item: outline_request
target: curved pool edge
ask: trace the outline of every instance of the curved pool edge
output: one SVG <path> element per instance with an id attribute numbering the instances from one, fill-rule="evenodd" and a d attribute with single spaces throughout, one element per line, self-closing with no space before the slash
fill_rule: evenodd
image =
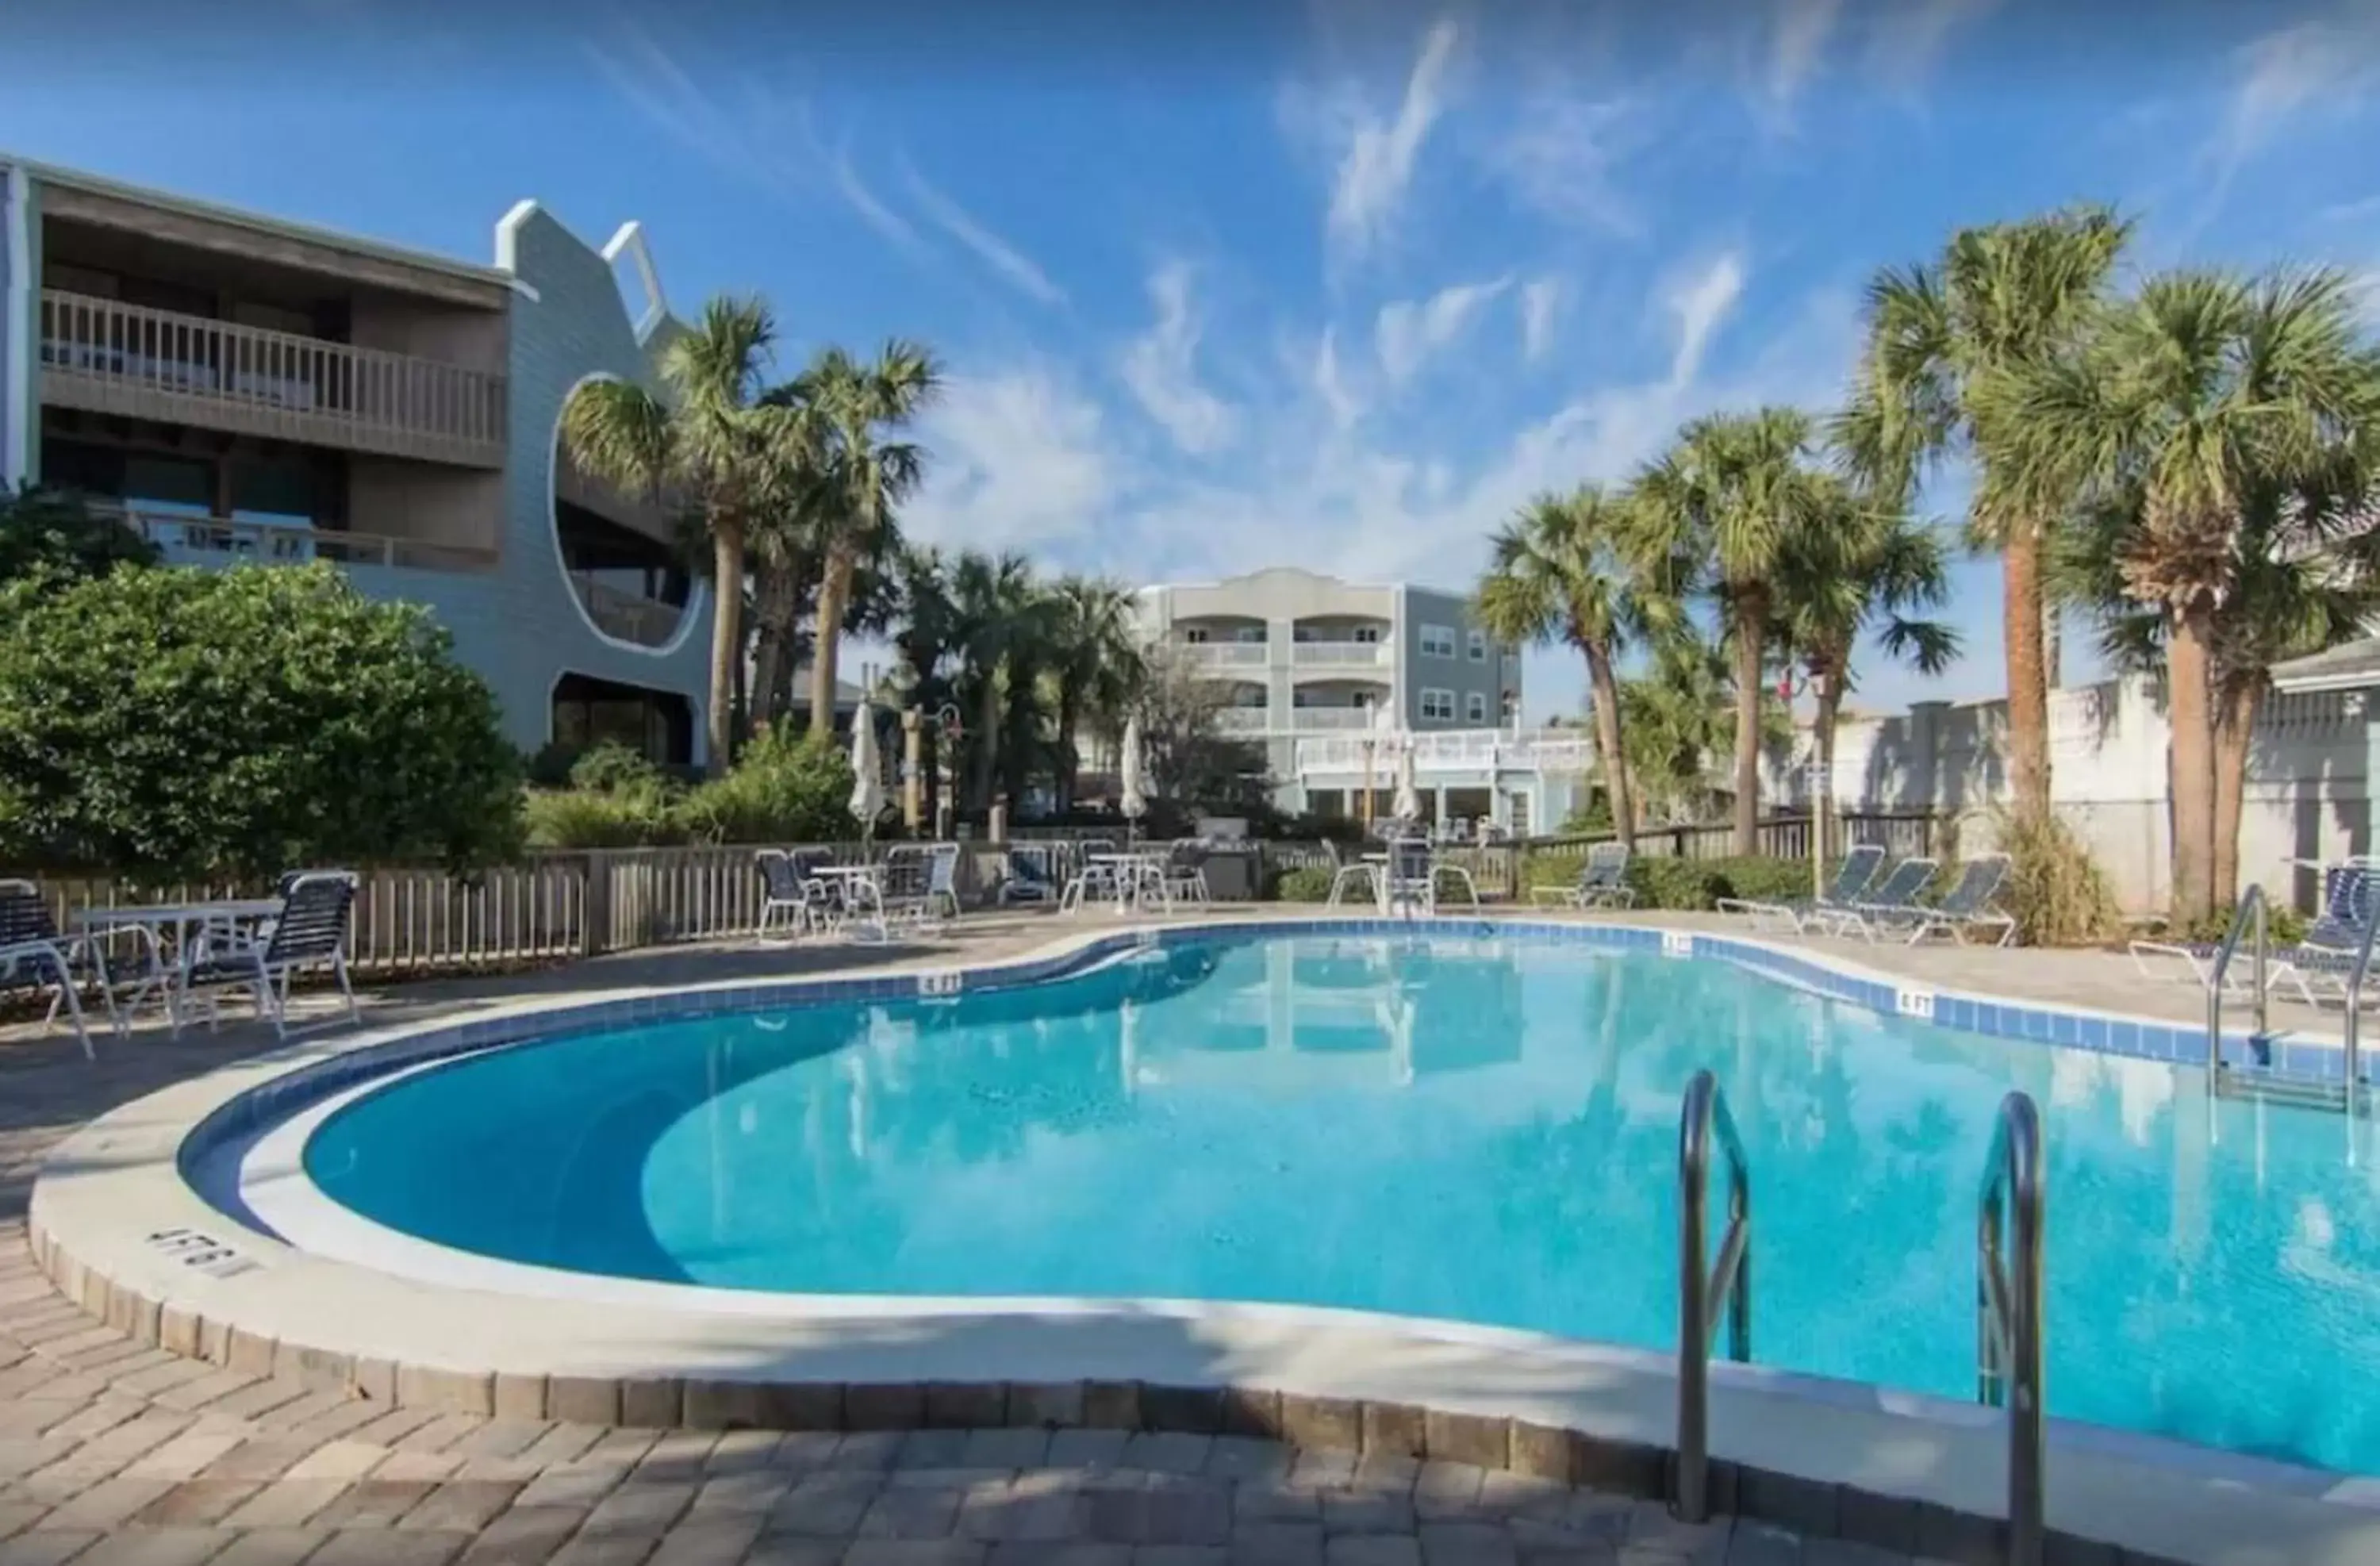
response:
<path id="1" fill-rule="evenodd" d="M 182 1175 L 190 1145 L 241 1135 L 348 1083 L 445 1056 L 710 1004 L 716 1011 L 871 992 L 888 998 L 1055 977 L 1117 951 L 1193 932 L 1410 928 L 1396 921 L 1267 917 L 1075 929 L 1026 956 L 976 967 L 538 999 L 474 1014 L 308 1041 L 163 1090 L 90 1123 L 52 1152 L 33 1196 L 30 1230 L 39 1264 L 70 1298 L 140 1340 L 253 1373 L 275 1372 L 388 1401 L 528 1418 L 846 1427 L 965 1423 L 1120 1424 L 1276 1435 L 1301 1444 L 1392 1450 L 1653 1492 L 1674 1421 L 1675 1379 L 1665 1356 L 1598 1344 L 1350 1312 L 1197 1304 L 923 1300 L 881 1312 L 771 1296 L 778 1308 L 723 1316 L 632 1303 L 540 1298 L 439 1285 L 289 1248 L 207 1204 Z M 1912 1552 L 1960 1557 L 1989 1532 L 2005 1450 L 1998 1420 L 1981 1408 L 1777 1371 L 1721 1366 L 1714 1378 L 1714 1452 L 1736 1511 Z M 2114 1430 L 2053 1422 L 2050 1520 L 2066 1533 L 2179 1560 L 2234 1562 L 2380 1560 L 2380 1484 Z M 1688 951 L 1817 972 L 1821 989 L 1908 986 L 1836 957 L 1755 940 L 1693 934 Z M 1486 922 L 1658 947 L 1680 931 L 1542 917 Z"/>

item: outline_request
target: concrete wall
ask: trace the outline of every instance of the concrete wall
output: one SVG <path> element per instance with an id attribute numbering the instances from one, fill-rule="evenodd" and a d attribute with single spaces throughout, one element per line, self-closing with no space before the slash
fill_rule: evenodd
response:
<path id="1" fill-rule="evenodd" d="M 429 301 L 359 290 L 350 301 L 349 334 L 354 346 L 408 355 L 492 374 L 507 370 L 507 313 L 443 307 Z"/>
<path id="2" fill-rule="evenodd" d="M 358 455 L 349 457 L 348 523 L 354 531 L 463 548 L 501 552 L 504 542 L 506 488 L 504 474 L 402 459 Z"/>
<path id="3" fill-rule="evenodd" d="M 1471 621 L 1467 601 L 1458 595 L 1417 588 L 1407 588 L 1399 646 L 1402 672 L 1400 710 L 1404 726 L 1418 731 L 1496 726 L 1502 721 L 1500 703 L 1504 689 L 1518 690 L 1517 662 L 1508 671 L 1498 646 L 1489 638 L 1484 660 L 1475 662 L 1470 655 Z M 1425 625 L 1450 627 L 1455 635 L 1452 657 L 1425 655 L 1421 650 L 1421 629 Z M 1451 718 L 1423 718 L 1420 692 L 1426 688 L 1452 691 L 1455 704 Z M 1475 717 L 1469 697 L 1481 696 L 1483 703 Z"/>
<path id="4" fill-rule="evenodd" d="M 38 451 L 36 436 L 37 397 L 34 385 L 40 266 L 37 187 L 22 168 L 0 162 L 0 488 L 12 488 L 32 477 Z"/>
<path id="5" fill-rule="evenodd" d="M 2372 849 L 2370 781 L 2379 735 L 2362 693 L 2322 693 L 2268 698 L 2252 753 L 2240 836 L 2241 875 L 2305 907 L 2318 891 L 2315 871 L 2291 860 L 2329 860 Z M 2135 678 L 2052 692 L 2050 716 L 2053 804 L 2097 856 L 2129 910 L 2161 908 L 2169 894 L 2170 815 L 2168 773 L 2171 730 L 2161 695 L 2148 680 Z M 1839 729 L 1832 795 L 1841 809 L 1932 808 L 1961 818 L 1961 845 L 1971 850 L 1990 847 L 1991 809 L 2008 803 L 2005 702 L 1920 703 L 1902 713 L 1846 720 Z M 1766 798 L 1806 802 L 1808 735 L 1798 733 L 1790 758 L 1773 758 L 1763 779 Z"/>

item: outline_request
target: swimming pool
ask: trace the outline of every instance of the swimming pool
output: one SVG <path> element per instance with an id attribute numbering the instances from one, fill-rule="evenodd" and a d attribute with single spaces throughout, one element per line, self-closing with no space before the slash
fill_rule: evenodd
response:
<path id="1" fill-rule="evenodd" d="M 2223 1100 L 2210 1128 L 2200 1071 L 1983 1036 L 1823 999 L 1722 961 L 1511 932 L 1481 934 L 1197 936 L 1062 980 L 936 1000 L 846 1001 L 543 1039 L 420 1070 L 338 1107 L 306 1142 L 305 1170 L 330 1198 L 374 1223 L 468 1253 L 575 1271 L 737 1290 L 842 1293 L 1233 1300 L 1354 1308 L 1668 1349 L 1675 1341 L 1675 1142 L 1680 1092 L 1696 1068 L 1717 1071 L 1744 1135 L 1756 1185 L 1755 1357 L 1791 1369 L 1964 1398 L 1973 1390 L 1973 1201 L 1995 1107 L 2010 1086 L 2041 1100 L 2049 1159 L 2048 1398 L 2054 1414 L 2339 1468 L 2380 1471 L 2380 1250 L 2369 1157 L 2351 1166 L 2341 1116 Z"/>

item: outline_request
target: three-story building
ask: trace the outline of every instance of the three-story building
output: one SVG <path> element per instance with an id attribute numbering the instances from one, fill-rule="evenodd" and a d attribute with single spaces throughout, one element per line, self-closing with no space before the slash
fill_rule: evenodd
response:
<path id="1" fill-rule="evenodd" d="M 651 384 L 653 356 L 675 331 L 639 229 L 628 223 L 598 250 L 526 200 L 497 223 L 490 265 L 416 252 L 0 155 L 0 483 L 45 482 L 116 507 L 176 564 L 334 561 L 369 595 L 427 604 L 500 698 L 509 735 L 524 748 L 616 738 L 667 762 L 702 761 L 710 612 L 704 589 L 685 569 L 661 510 L 594 481 L 572 467 L 557 440 L 562 407 L 581 383 L 608 377 Z M 623 276 L 643 297 L 631 308 Z"/>

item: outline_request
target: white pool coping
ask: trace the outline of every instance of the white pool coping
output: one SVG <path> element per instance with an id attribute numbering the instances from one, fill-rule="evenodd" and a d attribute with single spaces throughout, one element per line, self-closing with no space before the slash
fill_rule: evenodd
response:
<path id="1" fill-rule="evenodd" d="M 51 1152 L 31 1202 L 38 1252 L 69 1293 L 117 1317 L 187 1324 L 193 1345 L 237 1363 L 243 1344 L 278 1368 L 335 1359 L 419 1373 L 564 1382 L 668 1378 L 729 1383 L 1143 1382 L 1152 1387 L 1232 1387 L 1526 1421 L 1613 1442 L 1667 1448 L 1675 1429 L 1676 1382 L 1670 1355 L 1533 1333 L 1354 1311 L 1187 1301 L 782 1295 L 582 1275 L 472 1256 L 386 1230 L 332 1202 L 294 1171 L 306 1132 L 347 1098 L 386 1084 L 386 1074 L 310 1106 L 261 1136 L 243 1159 L 243 1190 L 258 1216 L 298 1244 L 249 1228 L 205 1201 L 184 1179 L 177 1159 L 189 1131 L 243 1093 L 317 1061 L 455 1027 L 453 1017 L 307 1041 L 166 1088 L 93 1121 Z M 2081 1536 L 2203 1566 L 2366 1566 L 2380 1560 L 2380 1479 L 2341 1475 L 2094 1426 L 2051 1422 L 2050 1525 Z M 1711 1379 L 1714 1459 L 1976 1517 L 2004 1514 L 2005 1435 L 2000 1416 L 1979 1406 L 1761 1367 L 1718 1365 Z M 1730 933 L 1722 939 L 1767 948 L 1869 983 L 1910 982 L 1811 949 Z M 237 1258 L 229 1269 L 198 1268 L 158 1239 L 183 1230 L 211 1237 Z M 986 971 L 1026 966 L 1115 937 L 1104 920 Z M 511 1002 L 468 1014 L 474 1024 L 584 1006 L 594 993 Z M 751 987 L 745 981 L 600 993 L 607 1001 Z M 1250 920 L 1149 926 L 1247 933 Z M 1571 929 L 1576 920 L 1536 915 L 1492 922 Z"/>

